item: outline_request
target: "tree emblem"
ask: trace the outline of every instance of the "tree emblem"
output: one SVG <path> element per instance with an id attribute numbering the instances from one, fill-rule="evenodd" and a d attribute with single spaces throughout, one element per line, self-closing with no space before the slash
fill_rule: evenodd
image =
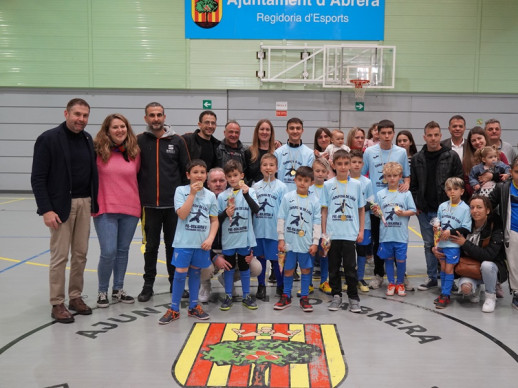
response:
<path id="1" fill-rule="evenodd" d="M 216 12 L 220 6 L 217 0 L 192 0 L 196 2 L 194 6 L 195 12 L 199 15 L 203 15 L 205 20 L 204 21 L 200 20 L 194 20 L 197 25 L 203 28 L 211 28 L 218 24 L 220 20 L 218 20 L 219 16 Z M 211 14 L 211 20 L 209 20 L 209 15 Z"/>

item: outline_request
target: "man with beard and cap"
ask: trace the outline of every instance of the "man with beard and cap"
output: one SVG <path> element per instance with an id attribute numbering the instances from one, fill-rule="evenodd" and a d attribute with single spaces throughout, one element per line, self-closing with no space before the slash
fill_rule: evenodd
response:
<path id="1" fill-rule="evenodd" d="M 143 208 L 142 215 L 142 227 L 145 246 L 144 259 L 144 286 L 138 297 L 139 302 L 147 302 L 153 294 L 153 288 L 157 272 L 157 259 L 160 242 L 161 231 L 163 230 L 168 276 L 171 285 L 173 280 L 175 268 L 171 263 L 173 252 L 172 245 L 175 233 L 177 221 L 177 215 L 174 208 L 174 195 L 177 187 L 188 183 L 186 175 L 186 167 L 190 159 L 189 153 L 185 141 L 168 126 L 164 125 L 166 117 L 163 106 L 157 102 L 151 102 L 146 106 L 144 119 L 147 124 L 147 131 L 141 134 L 137 138 L 141 153 L 141 167 L 138 175 L 140 199 Z"/>

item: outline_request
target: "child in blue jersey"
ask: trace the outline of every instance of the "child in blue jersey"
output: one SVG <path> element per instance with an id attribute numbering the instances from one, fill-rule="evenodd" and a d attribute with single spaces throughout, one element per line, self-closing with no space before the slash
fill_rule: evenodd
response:
<path id="1" fill-rule="evenodd" d="M 218 229 L 218 212 L 216 197 L 213 193 L 202 187 L 207 177 L 207 168 L 205 162 L 201 160 L 193 160 L 188 164 L 186 176 L 190 181 L 190 185 L 181 186 L 176 189 L 174 199 L 175 209 L 178 216 L 176 231 L 173 243 L 174 253 L 171 264 L 176 267 L 172 288 L 172 302 L 171 306 L 159 321 L 160 324 L 166 324 L 181 317 L 179 311 L 181 298 L 184 290 L 187 274 L 189 275 L 189 287 L 190 299 L 188 315 L 204 320 L 209 318 L 208 314 L 204 312 L 198 302 L 198 295 L 200 284 L 200 275 L 201 269 L 210 266 L 210 250 Z"/>
<path id="2" fill-rule="evenodd" d="M 272 153 L 268 153 L 262 156 L 260 163 L 260 169 L 264 179 L 258 182 L 253 185 L 259 206 L 259 210 L 253 219 L 253 226 L 257 244 L 254 252 L 258 259 L 262 265 L 262 271 L 258 278 L 258 288 L 256 296 L 257 299 L 265 299 L 266 293 L 265 273 L 266 269 L 266 260 L 270 260 L 273 269 L 275 274 L 279 295 L 281 295 L 283 290 L 283 278 L 278 263 L 277 251 L 278 243 L 278 236 L 276 231 L 277 221 L 277 216 L 282 199 L 287 190 L 286 184 L 275 178 L 277 170 L 277 158 Z"/>
<path id="3" fill-rule="evenodd" d="M 316 254 L 321 233 L 321 206 L 316 196 L 308 195 L 308 191 L 313 182 L 313 171 L 310 167 L 302 166 L 297 169 L 295 177 L 296 190 L 286 193 L 282 200 L 278 215 L 277 230 L 279 240 L 278 245 L 279 252 L 286 252 L 284 267 L 284 291 L 279 301 L 274 306 L 274 310 L 281 310 L 291 306 L 291 294 L 293 282 L 293 274 L 297 262 L 301 269 L 301 293 L 300 306 L 304 312 L 312 312 L 313 308 L 308 299 L 309 287 L 311 280 L 311 271 L 313 264 L 312 256 Z"/>
<path id="4" fill-rule="evenodd" d="M 275 151 L 275 155 L 278 161 L 278 179 L 285 183 L 288 188 L 288 191 L 295 190 L 296 186 L 294 182 L 296 171 L 300 166 L 311 166 L 314 159 L 314 152 L 302 143 L 303 123 L 299 118 L 290 118 L 287 123 L 287 127 L 286 131 L 288 135 L 288 143 L 282 146 Z"/>
<path id="5" fill-rule="evenodd" d="M 451 177 L 446 180 L 445 185 L 445 191 L 450 200 L 439 205 L 437 216 L 440 222 L 441 233 L 438 248 L 446 256 L 440 260 L 441 270 L 440 274 L 441 280 L 441 295 L 434 301 L 437 309 L 441 309 L 447 307 L 450 302 L 450 296 L 454 278 L 454 266 L 458 263 L 460 256 L 460 246 L 449 240 L 450 236 L 462 234 L 465 238 L 471 230 L 471 226 L 472 220 L 469 206 L 460 199 L 464 191 L 464 181 L 457 177 Z"/>
<path id="6" fill-rule="evenodd" d="M 251 253 L 251 248 L 256 246 L 256 241 L 252 223 L 252 213 L 256 214 L 259 210 L 255 191 L 247 186 L 243 180 L 244 176 L 242 164 L 235 160 L 229 160 L 224 167 L 225 176 L 230 187 L 218 196 L 219 219 L 222 231 L 222 254 L 231 267 L 224 272 L 225 288 L 225 298 L 219 309 L 227 312 L 233 304 L 232 289 L 236 264 L 239 269 L 243 294 L 242 304 L 246 307 L 253 310 L 258 309 L 255 301 L 250 295 L 250 268 L 246 258 Z"/>
<path id="7" fill-rule="evenodd" d="M 369 202 L 374 202 L 374 198 L 371 180 L 360 174 L 363 166 L 363 154 L 361 150 L 354 149 L 350 152 L 351 158 L 350 178 L 359 181 L 361 185 L 363 194 L 366 201 L 365 212 L 365 220 L 363 240 L 356 244 L 357 264 L 358 289 L 362 292 L 366 293 L 369 292 L 369 287 L 364 279 L 366 262 L 367 261 L 366 257 L 370 246 L 372 252 L 371 230 L 370 209 Z"/>
<path id="8" fill-rule="evenodd" d="M 340 267 L 343 265 L 347 287 L 347 293 L 349 301 L 349 311 L 356 313 L 361 312 L 357 287 L 356 259 L 355 244 L 363 240 L 365 216 L 365 201 L 360 182 L 354 179 L 348 180 L 351 158 L 349 153 L 343 150 L 339 150 L 334 153 L 333 160 L 333 166 L 336 172 L 336 176 L 325 183 L 324 188 L 324 203 L 322 209 L 322 232 L 328 234 L 331 239 L 331 246 L 328 253 L 329 263 L 329 281 L 332 291 L 333 298 L 327 308 L 331 311 L 336 311 L 340 309 L 342 302 Z"/>
<path id="9" fill-rule="evenodd" d="M 416 214 L 416 207 L 410 191 L 402 192 L 398 191 L 399 183 L 402 177 L 403 167 L 398 162 L 387 162 L 383 168 L 384 179 L 387 181 L 388 187 L 379 191 L 376 197 L 376 201 L 379 205 L 379 209 L 383 214 L 385 222 L 380 223 L 380 241 L 377 254 L 381 259 L 385 261 L 385 269 L 387 277 L 389 283 L 387 288 L 386 295 L 391 296 L 396 293 L 400 296 L 406 296 L 406 292 L 404 282 L 405 278 L 408 242 L 408 227 L 409 217 Z M 394 269 L 395 261 L 397 261 L 397 281 L 395 278 L 395 273 Z"/>

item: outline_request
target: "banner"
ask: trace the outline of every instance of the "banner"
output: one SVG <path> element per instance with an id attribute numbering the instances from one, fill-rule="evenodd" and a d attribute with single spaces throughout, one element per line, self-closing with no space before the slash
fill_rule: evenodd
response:
<path id="1" fill-rule="evenodd" d="M 185 39 L 249 39 L 264 40 L 268 39 L 313 40 L 384 40 L 384 20 L 385 0 L 185 0 Z"/>

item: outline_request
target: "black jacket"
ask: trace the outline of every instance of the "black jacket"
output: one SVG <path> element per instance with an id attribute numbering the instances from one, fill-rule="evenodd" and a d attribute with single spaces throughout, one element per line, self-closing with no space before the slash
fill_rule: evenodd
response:
<path id="1" fill-rule="evenodd" d="M 245 153 L 246 149 L 239 140 L 235 149 L 227 145 L 224 138 L 220 143 L 216 149 L 216 154 L 217 166 L 223 168 L 229 160 L 235 160 L 241 163 L 244 172 L 247 168 L 246 163 Z"/>
<path id="2" fill-rule="evenodd" d="M 506 247 L 510 246 L 509 245 L 509 229 L 507 228 L 508 222 L 509 205 L 510 193 L 510 185 L 512 184 L 512 180 L 510 179 L 506 181 L 498 183 L 490 194 L 489 198 L 493 207 L 493 209 L 497 211 L 502 221 L 502 225 L 504 226 L 504 235 L 503 240 Z"/>
<path id="3" fill-rule="evenodd" d="M 435 184 L 433 188 L 426 187 L 427 179 L 427 170 L 425 153 L 428 147 L 425 144 L 422 149 L 412 157 L 411 164 L 411 171 L 410 190 L 417 208 L 419 210 L 437 211 L 437 209 L 428 209 L 425 194 L 427 190 L 436 190 L 439 204 L 448 200 L 444 185 L 446 180 L 450 177 L 455 177 L 464 178 L 461 160 L 456 152 L 442 147 L 443 151 L 439 157 L 437 164 Z"/>
<path id="4" fill-rule="evenodd" d="M 49 211 L 54 211 L 64 223 L 69 217 L 72 199 L 71 192 L 72 188 L 71 151 L 68 139 L 65 121 L 57 127 L 46 131 L 38 137 L 35 143 L 31 177 L 31 183 L 37 206 L 37 213 L 41 215 Z M 91 135 L 83 130 L 81 133 L 84 137 L 91 155 L 90 159 L 92 175 L 90 185 L 91 211 L 94 213 L 98 212 L 97 196 L 98 192 L 98 176 L 96 162 L 96 156 Z"/>
<path id="5" fill-rule="evenodd" d="M 213 147 L 213 158 L 211 161 L 207 161 L 206 158 L 202 157 L 202 146 L 200 142 L 201 140 L 198 134 L 200 131 L 200 129 L 196 129 L 194 133 L 187 133 L 182 136 L 186 143 L 189 151 L 191 160 L 197 159 L 201 159 L 206 161 L 208 170 L 212 168 L 217 166 L 216 150 L 220 143 L 220 141 L 213 136 L 211 136 L 210 141 Z"/>

